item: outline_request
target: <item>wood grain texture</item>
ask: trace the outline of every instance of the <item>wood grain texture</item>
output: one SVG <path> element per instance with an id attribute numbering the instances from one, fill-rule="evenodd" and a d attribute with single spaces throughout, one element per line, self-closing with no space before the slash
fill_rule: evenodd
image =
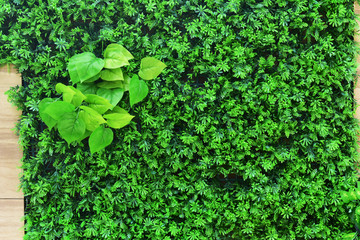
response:
<path id="1" fill-rule="evenodd" d="M 360 78 L 356 79 L 356 85 L 354 91 L 354 97 L 357 102 L 357 106 L 355 114 L 355 118 L 360 119 L 360 105 L 359 107 L 360 99 Z M 360 44 L 360 23 L 357 19 L 357 26 L 355 27 L 354 40 L 356 42 L 359 44 Z M 359 15 L 360 13 L 360 6 L 355 1 L 354 4 L 354 10 L 355 14 Z M 356 60 L 359 65 L 357 68 L 357 75 L 360 75 L 360 56 L 358 53 L 356 56 Z M 359 139 L 360 141 L 360 137 L 359 135 Z"/>
<path id="2" fill-rule="evenodd" d="M 23 199 L 0 199 L 0 240 L 18 240 L 23 239 L 24 232 L 23 229 L 24 223 L 22 220 L 24 213 L 24 203 Z"/>
<path id="3" fill-rule="evenodd" d="M 18 144 L 18 138 L 11 129 L 15 127 L 15 123 L 20 119 L 21 112 L 19 111 L 7 101 L 7 95 L 3 94 L 12 86 L 21 85 L 21 75 L 17 73 L 15 68 L 11 67 L 9 70 L 6 65 L 0 68 L 0 107 L 1 111 L 0 118 L 0 198 L 22 198 L 23 194 L 17 189 L 20 183 L 19 179 L 20 169 L 19 169 L 22 152 Z"/>
<path id="4" fill-rule="evenodd" d="M 360 7 L 355 1 L 354 3 L 354 10 L 356 14 L 360 14 Z"/>
<path id="5" fill-rule="evenodd" d="M 8 71 L 7 65 L 3 67 L 0 67 L 0 107 L 1 111 L 0 118 L 0 240 L 15 240 L 22 239 L 24 234 L 23 227 L 24 223 L 22 219 L 24 215 L 24 203 L 23 194 L 18 190 L 20 182 L 19 180 L 19 176 L 21 172 L 19 168 L 22 155 L 22 151 L 18 143 L 18 138 L 12 129 L 20 117 L 21 113 L 7 101 L 7 95 L 3 94 L 12 86 L 21 85 L 21 77 L 12 66 Z"/>

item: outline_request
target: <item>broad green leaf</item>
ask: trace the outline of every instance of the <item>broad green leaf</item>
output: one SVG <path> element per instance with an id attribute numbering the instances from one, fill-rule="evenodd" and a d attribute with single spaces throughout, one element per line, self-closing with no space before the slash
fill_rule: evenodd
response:
<path id="1" fill-rule="evenodd" d="M 75 108 L 74 105 L 71 104 L 63 101 L 57 101 L 51 103 L 45 108 L 44 113 L 48 114 L 51 117 L 56 120 L 59 120 L 65 113 L 74 112 Z"/>
<path id="2" fill-rule="evenodd" d="M 121 68 L 118 68 L 114 69 L 105 69 L 101 71 L 100 75 L 101 79 L 108 81 L 113 81 L 124 80 L 123 74 Z"/>
<path id="3" fill-rule="evenodd" d="M 112 143 L 113 139 L 113 132 L 112 130 L 101 125 L 93 131 L 89 138 L 89 145 L 91 154 L 93 154 L 103 149 Z"/>
<path id="4" fill-rule="evenodd" d="M 76 93 L 75 91 L 70 88 L 70 87 L 65 85 L 61 83 L 57 83 L 55 88 L 58 93 L 63 95 L 63 101 L 70 103 L 72 103 L 71 102 L 73 98 Z"/>
<path id="5" fill-rule="evenodd" d="M 79 142 L 80 142 L 91 135 L 92 131 L 86 130 L 84 134 L 76 141 Z"/>
<path id="6" fill-rule="evenodd" d="M 89 107 L 93 109 L 99 113 L 100 114 L 102 114 L 106 112 L 107 110 L 112 108 L 113 106 L 108 100 L 102 97 L 92 94 L 87 94 L 86 97 L 88 97 L 84 100 L 88 103 L 89 103 Z"/>
<path id="7" fill-rule="evenodd" d="M 90 78 L 83 81 L 84 82 L 89 83 L 94 82 L 100 78 L 100 73 L 98 73 L 98 74 Z"/>
<path id="8" fill-rule="evenodd" d="M 341 197 L 344 202 L 347 203 L 352 200 L 350 198 L 350 197 L 348 192 L 342 191 L 341 193 Z"/>
<path id="9" fill-rule="evenodd" d="M 97 84 L 96 86 L 102 88 L 108 89 L 119 88 L 124 88 L 124 81 L 120 81 L 122 80 L 118 81 L 103 81 Z"/>
<path id="10" fill-rule="evenodd" d="M 44 113 L 44 111 L 49 104 L 54 102 L 55 100 L 51 98 L 43 98 L 39 104 L 39 114 L 43 122 L 48 126 L 50 130 L 57 124 L 57 121 L 48 114 Z"/>
<path id="11" fill-rule="evenodd" d="M 123 84 L 124 91 L 129 91 L 129 88 L 131 79 L 128 75 L 124 73 L 124 77 Z"/>
<path id="12" fill-rule="evenodd" d="M 355 214 L 359 216 L 360 216 L 360 206 L 358 206 L 355 211 Z"/>
<path id="13" fill-rule="evenodd" d="M 350 200 L 357 200 L 358 199 L 357 196 L 356 192 L 354 190 L 350 190 L 349 193 Z"/>
<path id="14" fill-rule="evenodd" d="M 356 232 L 352 232 L 354 233 L 349 233 L 342 236 L 341 239 L 344 240 L 353 240 L 357 238 L 355 238 L 356 236 Z"/>
<path id="15" fill-rule="evenodd" d="M 84 94 L 96 94 L 96 92 L 98 88 L 96 85 L 97 84 L 91 83 L 78 83 L 77 85 L 77 89 L 81 91 Z"/>
<path id="16" fill-rule="evenodd" d="M 124 89 L 118 88 L 114 89 L 110 89 L 100 88 L 97 91 L 97 95 L 102 97 L 108 100 L 114 106 L 115 106 L 119 103 L 122 98 L 124 93 Z"/>
<path id="17" fill-rule="evenodd" d="M 128 112 L 124 109 L 118 106 L 115 106 L 112 110 L 106 113 L 106 114 L 115 113 L 128 114 Z"/>
<path id="18" fill-rule="evenodd" d="M 123 109 L 121 112 L 117 113 L 112 113 L 104 115 L 104 118 L 108 120 L 107 121 L 108 126 L 113 128 L 118 129 L 123 127 L 129 124 L 130 122 L 130 121 L 135 117 L 131 115 Z"/>
<path id="19" fill-rule="evenodd" d="M 105 64 L 103 59 L 97 58 L 93 53 L 87 52 L 83 52 L 85 53 L 77 54 L 70 58 L 68 65 L 68 69 L 70 76 L 72 82 L 74 83 L 83 82 L 97 75 L 103 69 L 104 65 Z"/>
<path id="20" fill-rule="evenodd" d="M 163 62 L 152 57 L 146 57 L 141 60 L 141 62 L 139 74 L 140 77 L 145 80 L 150 80 L 156 78 L 162 71 L 166 66 Z"/>
<path id="21" fill-rule="evenodd" d="M 72 142 L 76 141 L 82 137 L 85 133 L 86 127 L 85 123 L 82 119 L 77 116 L 77 113 L 73 112 L 69 112 L 67 113 L 66 113 L 59 119 L 58 124 L 58 129 L 60 134 L 69 144 Z"/>
<path id="22" fill-rule="evenodd" d="M 72 99 L 71 103 L 76 107 L 80 106 L 82 102 L 86 99 L 86 97 L 81 91 L 77 89 L 72 86 L 69 86 L 74 92 L 75 90 L 75 94 Z"/>
<path id="23" fill-rule="evenodd" d="M 149 90 L 148 91 L 148 87 L 144 81 L 139 79 L 137 75 L 134 75 L 131 79 L 129 87 L 129 89 L 130 103 L 131 107 L 135 104 L 143 100 L 147 95 Z"/>
<path id="24" fill-rule="evenodd" d="M 128 60 L 133 59 L 133 57 L 131 53 L 121 45 L 117 44 L 111 44 L 105 49 L 104 54 L 104 59 L 105 63 L 104 67 L 108 69 L 113 69 L 121 67 L 129 64 Z"/>
<path id="25" fill-rule="evenodd" d="M 79 112 L 79 118 L 80 118 L 84 121 L 86 125 L 86 129 L 90 131 L 94 131 L 97 127 L 104 123 L 106 123 L 105 119 L 102 117 L 103 116 L 93 109 L 89 107 L 84 106 L 80 106 L 80 110 L 81 109 L 83 110 Z"/>

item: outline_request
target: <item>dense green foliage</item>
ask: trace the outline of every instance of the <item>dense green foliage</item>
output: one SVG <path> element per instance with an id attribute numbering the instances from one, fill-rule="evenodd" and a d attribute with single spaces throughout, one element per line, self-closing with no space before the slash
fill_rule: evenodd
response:
<path id="1" fill-rule="evenodd" d="M 355 21 L 352 1 L 342 0 L 307 1 L 303 0 L 170 0 L 70 1 L 0 0 L 0 60 L 16 64 L 23 76 L 24 86 L 12 90 L 9 94 L 13 102 L 24 111 L 18 127 L 24 149 L 22 187 L 27 199 L 26 218 L 26 239 L 275 239 L 342 239 L 341 235 L 354 232 L 349 213 L 350 206 L 341 200 L 339 192 L 352 190 L 356 184 L 355 168 L 357 123 L 354 117 L 353 82 L 355 75 L 354 55 L 356 50 L 353 40 Z M 126 128 L 114 131 L 114 142 L 99 154 L 90 155 L 89 146 L 83 143 L 68 145 L 56 131 L 44 127 L 39 117 L 38 106 L 41 99 L 54 96 L 56 83 L 68 84 L 70 78 L 66 70 L 66 64 L 73 55 L 88 51 L 100 57 L 104 47 L 111 43 L 119 43 L 131 52 L 135 59 L 151 56 L 165 62 L 168 66 L 158 78 L 148 83 L 149 93 L 142 103 L 134 106 L 130 113 L 136 117 Z"/>

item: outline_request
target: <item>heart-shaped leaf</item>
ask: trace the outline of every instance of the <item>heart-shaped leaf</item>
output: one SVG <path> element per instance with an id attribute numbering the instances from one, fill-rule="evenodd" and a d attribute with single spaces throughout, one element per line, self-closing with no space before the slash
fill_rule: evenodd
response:
<path id="1" fill-rule="evenodd" d="M 63 101 L 70 103 L 72 103 L 71 102 L 73 98 L 76 93 L 75 91 L 70 88 L 70 87 L 63 84 L 62 83 L 58 83 L 55 88 L 56 90 L 59 94 L 63 94 Z"/>
<path id="2" fill-rule="evenodd" d="M 69 88 L 73 90 L 75 93 L 75 94 L 72 99 L 71 104 L 72 104 L 76 107 L 80 106 L 82 102 L 86 99 L 86 97 L 81 91 L 77 89 L 72 86 L 69 86 Z"/>
<path id="3" fill-rule="evenodd" d="M 131 79 L 129 87 L 129 89 L 130 103 L 131 107 L 135 104 L 143 100 L 147 95 L 149 90 L 148 91 L 148 87 L 144 81 L 139 79 L 137 75 L 134 75 Z"/>
<path id="4" fill-rule="evenodd" d="M 106 113 L 107 114 L 115 113 L 128 114 L 128 112 L 124 109 L 118 106 L 115 106 L 114 108 Z"/>
<path id="5" fill-rule="evenodd" d="M 118 81 L 103 81 L 97 84 L 96 86 L 102 88 L 108 89 L 119 88 L 124 88 L 124 81 L 120 81 L 122 80 Z"/>
<path id="6" fill-rule="evenodd" d="M 111 144 L 113 140 L 113 134 L 112 130 L 101 125 L 93 131 L 89 138 L 89 145 L 91 154 L 93 154 L 103 149 L 107 146 Z"/>
<path id="7" fill-rule="evenodd" d="M 83 81 L 84 82 L 89 83 L 94 82 L 100 78 L 100 73 L 98 73 L 98 74 L 90 78 Z"/>
<path id="8" fill-rule="evenodd" d="M 63 101 L 58 101 L 50 103 L 49 103 L 43 112 L 51 117 L 56 120 L 59 120 L 65 113 L 74 112 L 75 108 L 74 105 L 71 104 Z"/>
<path id="9" fill-rule="evenodd" d="M 104 57 L 105 63 L 104 67 L 108 69 L 113 69 L 121 67 L 129 64 L 128 60 L 132 59 L 133 57 L 131 53 L 125 48 L 121 45 L 117 44 L 111 44 L 105 49 L 104 53 Z"/>
<path id="10" fill-rule="evenodd" d="M 39 114 L 43 122 L 48 126 L 50 130 L 57 124 L 57 121 L 48 114 L 46 113 L 44 113 L 44 111 L 49 104 L 54 102 L 55 100 L 51 98 L 43 98 L 39 104 Z"/>
<path id="11" fill-rule="evenodd" d="M 108 100 L 102 97 L 92 94 L 87 94 L 86 97 L 88 97 L 84 100 L 88 103 L 89 103 L 89 107 L 93 109 L 99 113 L 99 114 L 103 114 L 104 113 L 108 110 L 112 108 L 113 106 Z"/>
<path id="12" fill-rule="evenodd" d="M 153 79 L 159 75 L 166 66 L 163 62 L 152 57 L 146 57 L 141 60 L 141 62 L 139 74 L 140 77 L 145 80 L 149 80 Z"/>
<path id="13" fill-rule="evenodd" d="M 129 91 L 130 83 L 131 79 L 128 75 L 124 73 L 123 77 L 124 75 L 123 85 L 124 91 Z"/>
<path id="14" fill-rule="evenodd" d="M 119 103 L 122 98 L 124 93 L 124 89 L 119 88 L 111 89 L 99 88 L 97 91 L 97 95 L 102 97 L 108 100 L 114 106 L 115 106 Z"/>
<path id="15" fill-rule="evenodd" d="M 91 78 L 96 76 L 103 68 L 105 63 L 101 58 L 97 58 L 93 53 L 88 52 L 84 52 L 84 53 L 77 54 L 70 58 L 69 62 L 68 67 L 69 72 L 71 81 L 74 83 L 83 82 Z"/>
<path id="16" fill-rule="evenodd" d="M 81 109 L 84 111 L 80 111 L 79 114 L 79 118 L 80 118 L 84 121 L 86 125 L 86 129 L 90 131 L 94 131 L 97 127 L 104 123 L 106 123 L 105 119 L 102 117 L 103 116 L 93 109 L 89 107 L 84 106 L 80 106 L 80 110 Z"/>
<path id="17" fill-rule="evenodd" d="M 91 135 L 92 131 L 86 130 L 84 134 L 76 141 L 79 142 L 80 142 Z"/>
<path id="18" fill-rule="evenodd" d="M 96 85 L 97 84 L 91 83 L 78 83 L 77 85 L 77 89 L 81 91 L 84 94 L 96 94 L 96 92 L 98 88 Z"/>
<path id="19" fill-rule="evenodd" d="M 130 122 L 130 121 L 135 117 L 131 115 L 124 109 L 120 110 L 122 111 L 116 113 L 112 113 L 104 115 L 104 118 L 108 120 L 107 121 L 108 126 L 113 128 L 118 129 L 123 127 L 129 124 Z"/>
<path id="20" fill-rule="evenodd" d="M 101 71 L 100 75 L 101 79 L 108 81 L 111 81 L 124 80 L 123 73 L 120 67 L 115 69 L 105 69 Z"/>
<path id="21" fill-rule="evenodd" d="M 72 142 L 76 141 L 82 137 L 85 133 L 86 127 L 85 123 L 82 119 L 77 116 L 77 113 L 73 112 L 70 112 L 66 113 L 59 119 L 58 124 L 58 129 L 60 134 L 68 143 L 69 144 Z"/>

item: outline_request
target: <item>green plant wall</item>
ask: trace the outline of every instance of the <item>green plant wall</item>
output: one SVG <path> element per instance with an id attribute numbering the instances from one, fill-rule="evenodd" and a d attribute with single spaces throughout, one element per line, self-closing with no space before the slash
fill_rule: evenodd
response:
<path id="1" fill-rule="evenodd" d="M 348 204 L 341 200 L 339 192 L 355 188 L 356 134 L 359 126 L 354 118 L 353 82 L 356 74 L 354 34 L 355 20 L 352 1 L 342 0 L 263 0 L 122 0 L 118 1 L 0 0 L 0 63 L 15 63 L 23 77 L 23 86 L 9 90 L 10 100 L 24 112 L 17 126 L 24 151 L 21 185 L 26 198 L 25 239 L 262 239 L 342 239 L 342 235 L 354 231 Z M 92 52 L 99 57 L 109 43 L 121 44 L 132 53 L 136 62 L 148 55 L 167 63 L 167 67 L 159 77 L 148 83 L 150 93 L 141 103 L 131 108 L 127 105 L 121 106 L 135 117 L 125 128 L 114 131 L 114 141 L 104 151 L 91 155 L 87 142 L 67 144 L 55 130 L 50 130 L 40 121 L 38 105 L 41 99 L 48 97 L 60 97 L 55 90 L 56 83 L 69 84 L 67 64 L 72 55 L 84 52 Z M 134 63 L 129 71 L 140 68 Z"/>

